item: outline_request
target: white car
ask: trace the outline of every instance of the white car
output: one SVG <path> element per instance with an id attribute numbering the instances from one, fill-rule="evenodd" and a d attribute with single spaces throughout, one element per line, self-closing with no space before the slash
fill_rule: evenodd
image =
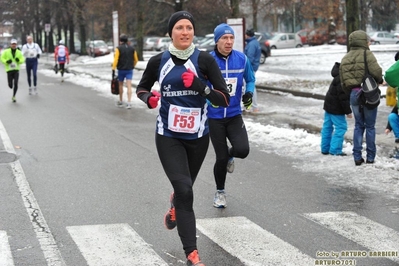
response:
<path id="1" fill-rule="evenodd" d="M 267 41 L 271 49 L 293 48 L 298 48 L 303 46 L 301 39 L 299 35 L 295 33 L 276 33 L 272 38 Z"/>
<path id="2" fill-rule="evenodd" d="M 399 38 L 395 36 L 395 35 L 388 32 L 380 31 L 376 32 L 372 32 L 368 33 L 371 39 L 370 40 L 371 44 L 399 44 Z"/>
<path id="3" fill-rule="evenodd" d="M 156 51 L 164 51 L 168 49 L 169 45 L 171 42 L 172 41 L 170 37 L 162 37 L 158 39 L 154 46 Z"/>

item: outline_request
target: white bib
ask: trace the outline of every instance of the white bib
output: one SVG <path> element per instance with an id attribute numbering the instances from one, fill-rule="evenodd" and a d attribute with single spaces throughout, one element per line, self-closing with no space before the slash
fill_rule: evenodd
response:
<path id="1" fill-rule="evenodd" d="M 168 126 L 169 130 L 176 132 L 183 133 L 197 133 L 200 126 L 201 108 L 185 107 L 178 106 L 176 105 L 170 104 L 168 116 Z"/>

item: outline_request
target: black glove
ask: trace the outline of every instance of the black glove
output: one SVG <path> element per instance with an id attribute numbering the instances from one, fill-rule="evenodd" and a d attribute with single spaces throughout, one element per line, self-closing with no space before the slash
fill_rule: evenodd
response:
<path id="1" fill-rule="evenodd" d="M 112 70 L 112 80 L 115 76 L 115 70 Z"/>
<path id="2" fill-rule="evenodd" d="M 252 104 L 252 100 L 253 94 L 250 92 L 246 92 L 242 97 L 242 101 L 244 105 L 244 106 L 247 110 L 250 109 L 250 108 Z"/>
<path id="3" fill-rule="evenodd" d="M 19 58 L 14 59 L 17 61 L 15 62 L 19 62 L 20 61 Z"/>
<path id="4" fill-rule="evenodd" d="M 11 64 L 12 62 L 12 60 L 10 59 L 6 61 L 7 64 Z"/>
<path id="5" fill-rule="evenodd" d="M 37 54 L 36 58 L 37 56 L 38 60 L 40 58 L 40 54 Z"/>

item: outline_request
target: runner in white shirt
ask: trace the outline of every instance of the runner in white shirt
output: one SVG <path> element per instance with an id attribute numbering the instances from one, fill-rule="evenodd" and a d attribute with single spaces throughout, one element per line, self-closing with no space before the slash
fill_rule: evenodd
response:
<path id="1" fill-rule="evenodd" d="M 37 75 L 38 59 L 42 53 L 42 51 L 39 45 L 38 44 L 33 42 L 33 40 L 32 36 L 27 36 L 26 41 L 27 39 L 27 43 L 23 45 L 22 50 L 23 54 L 26 59 L 26 65 L 27 75 L 29 87 L 29 95 L 33 95 L 32 94 L 31 72 L 33 72 L 33 90 L 36 95 L 37 93 Z"/>

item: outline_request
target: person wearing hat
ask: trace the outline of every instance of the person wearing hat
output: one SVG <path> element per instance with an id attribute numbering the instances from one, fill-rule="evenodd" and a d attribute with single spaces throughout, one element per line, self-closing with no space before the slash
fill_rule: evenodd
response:
<path id="1" fill-rule="evenodd" d="M 58 68 L 61 73 L 62 78 L 62 82 L 64 81 L 63 76 L 64 76 L 65 68 L 65 63 L 69 64 L 69 53 L 68 49 L 65 45 L 64 41 L 60 39 L 59 44 L 55 49 L 54 56 L 56 65 L 58 62 L 59 67 L 60 68 Z"/>
<path id="2" fill-rule="evenodd" d="M 29 87 L 29 95 L 33 94 L 32 93 L 32 89 L 35 93 L 37 93 L 37 75 L 38 59 L 42 53 L 42 51 L 40 47 L 37 43 L 34 43 L 33 40 L 32 36 L 27 36 L 26 41 L 27 39 L 27 43 L 22 46 L 22 52 L 24 56 L 26 59 L 26 68 Z M 31 77 L 32 71 L 33 73 L 33 88 L 32 88 Z"/>
<path id="3" fill-rule="evenodd" d="M 132 93 L 132 88 L 131 83 L 133 75 L 133 69 L 138 62 L 138 58 L 137 54 L 135 50 L 132 46 L 128 44 L 128 37 L 124 34 L 120 34 L 120 46 L 116 47 L 115 52 L 114 59 L 112 67 L 112 79 L 115 75 L 115 69 L 118 69 L 119 93 L 119 100 L 116 105 L 119 107 L 123 107 L 123 83 L 126 79 L 127 93 L 127 101 L 126 108 L 129 109 L 132 107 L 131 101 Z"/>
<path id="4" fill-rule="evenodd" d="M 255 36 L 255 33 L 253 29 L 247 29 L 246 32 L 245 37 L 246 45 L 244 49 L 244 53 L 248 58 L 255 74 L 259 67 L 261 54 L 261 48 L 259 42 Z M 252 111 L 254 112 L 258 112 L 259 110 L 257 102 L 257 95 L 256 88 L 255 86 L 254 90 L 252 102 Z"/>
<path id="5" fill-rule="evenodd" d="M 151 109 L 157 108 L 159 99 L 161 103 L 156 124 L 155 142 L 158 154 L 166 175 L 171 183 L 173 190 L 170 199 L 170 207 L 164 218 L 164 222 L 167 229 L 171 230 L 176 227 L 187 259 L 187 265 L 203 266 L 198 254 L 196 232 L 196 223 L 193 207 L 193 185 L 196 179 L 209 147 L 209 133 L 208 120 L 206 111 L 207 101 L 222 108 L 228 106 L 230 98 L 225 81 L 214 58 L 208 53 L 197 49 L 193 43 L 195 28 L 193 16 L 188 11 L 179 11 L 170 16 L 168 24 L 168 33 L 172 40 L 167 50 L 150 58 L 136 91 L 137 96 Z M 160 93 L 152 89 L 155 82 L 159 83 Z"/>
<path id="6" fill-rule="evenodd" d="M 248 156 L 250 148 L 246 128 L 242 116 L 241 101 L 247 110 L 251 107 L 253 94 L 255 85 L 255 76 L 249 58 L 243 53 L 233 49 L 235 37 L 234 31 L 227 23 L 221 23 L 214 30 L 215 51 L 210 52 L 217 62 L 228 87 L 230 95 L 230 105 L 225 107 L 209 104 L 207 108 L 209 121 L 210 136 L 216 156 L 216 161 L 213 169 L 216 186 L 216 192 L 214 197 L 213 206 L 217 208 L 225 208 L 227 205 L 226 200 L 225 185 L 227 172 L 232 173 L 234 170 L 234 157 L 243 159 Z M 226 140 L 229 140 L 231 146 L 230 148 Z M 242 91 L 245 83 L 245 92 Z"/>
<path id="7" fill-rule="evenodd" d="M 10 43 L 11 43 L 11 47 L 8 48 L 4 50 L 1 54 L 1 62 L 5 65 L 5 69 L 7 73 L 8 85 L 10 89 L 14 89 L 13 90 L 12 102 L 16 102 L 16 94 L 18 89 L 19 73 L 20 65 L 25 62 L 25 59 L 22 53 L 17 47 L 17 41 L 16 39 L 12 39 Z"/>

